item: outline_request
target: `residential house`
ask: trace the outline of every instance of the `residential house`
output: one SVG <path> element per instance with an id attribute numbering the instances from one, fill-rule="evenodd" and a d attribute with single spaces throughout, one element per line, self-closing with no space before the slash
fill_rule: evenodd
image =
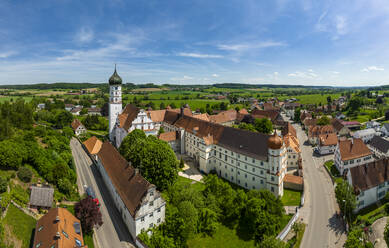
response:
<path id="1" fill-rule="evenodd" d="M 97 115 L 101 116 L 101 108 L 93 107 L 89 108 L 87 110 L 88 115 Z"/>
<path id="2" fill-rule="evenodd" d="M 302 191 L 304 188 L 304 181 L 302 176 L 298 176 L 290 174 L 288 174 L 285 176 L 284 183 L 284 188 L 300 191 Z"/>
<path id="3" fill-rule="evenodd" d="M 65 208 L 52 208 L 43 216 L 37 221 L 34 235 L 33 248 L 69 248 L 86 247 L 83 239 L 83 235 L 80 221 L 74 216 Z"/>
<path id="4" fill-rule="evenodd" d="M 48 186 L 35 186 L 35 185 L 30 187 L 31 189 L 29 205 L 30 208 L 41 209 L 49 209 L 52 207 L 54 190 L 52 187 Z"/>
<path id="5" fill-rule="evenodd" d="M 300 121 L 303 122 L 304 122 L 305 119 L 308 118 L 312 119 L 312 115 L 306 111 L 302 111 L 300 114 Z"/>
<path id="6" fill-rule="evenodd" d="M 389 141 L 379 136 L 374 136 L 371 140 L 369 144 L 369 147 L 374 154 L 376 156 L 379 158 L 389 157 Z"/>
<path id="7" fill-rule="evenodd" d="M 65 104 L 65 110 L 67 111 L 71 111 L 75 106 L 72 104 Z"/>
<path id="8" fill-rule="evenodd" d="M 317 151 L 320 155 L 325 155 L 334 153 L 338 142 L 338 138 L 336 134 L 335 133 L 331 133 L 329 134 L 323 134 L 319 135 L 319 140 L 318 144 Z"/>
<path id="9" fill-rule="evenodd" d="M 295 136 L 288 134 L 289 135 L 283 136 L 283 139 L 287 153 L 287 158 L 288 156 L 287 163 L 287 170 L 289 170 L 298 169 L 301 164 L 301 151 L 299 142 L 296 136 Z"/>
<path id="10" fill-rule="evenodd" d="M 302 123 L 303 123 L 303 129 L 306 130 L 310 130 L 308 129 L 312 126 L 316 126 L 317 122 L 317 119 L 307 118 L 306 117 Z"/>
<path id="11" fill-rule="evenodd" d="M 308 132 L 308 139 L 311 145 L 317 145 L 319 141 L 319 136 L 321 135 L 325 135 L 333 133 L 335 133 L 335 131 L 332 125 L 325 125 L 321 126 L 318 125 L 314 126 L 310 126 Z"/>
<path id="12" fill-rule="evenodd" d="M 341 120 L 346 118 L 346 117 L 342 112 L 338 112 L 335 117 L 337 119 Z"/>
<path id="13" fill-rule="evenodd" d="M 97 156 L 97 166 L 102 176 L 104 182 L 113 200 L 113 202 L 121 214 L 123 221 L 127 227 L 134 241 L 142 230 L 146 230 L 162 223 L 165 219 L 165 213 L 166 203 L 157 190 L 155 186 L 142 177 L 138 170 L 132 167 L 120 154 L 112 144 L 107 141 L 103 144 Z"/>
<path id="14" fill-rule="evenodd" d="M 81 111 L 82 111 L 83 107 L 82 106 L 78 106 L 73 108 L 69 111 L 74 115 L 79 116 Z"/>
<path id="15" fill-rule="evenodd" d="M 375 136 L 377 132 L 373 128 L 369 128 L 367 129 L 359 130 L 354 132 L 353 135 L 354 138 L 358 138 L 362 139 L 365 143 L 367 143 Z"/>
<path id="16" fill-rule="evenodd" d="M 267 118 L 274 124 L 272 125 L 280 126 L 282 125 L 284 121 L 283 122 L 282 116 L 281 116 L 279 111 L 273 110 L 267 110 L 269 111 L 255 109 L 255 110 L 252 111 L 251 114 L 254 118 Z"/>
<path id="17" fill-rule="evenodd" d="M 381 124 L 378 122 L 374 121 L 370 121 L 366 123 L 366 128 L 369 129 L 367 128 L 372 128 L 376 131 L 379 132 L 381 128 Z"/>
<path id="18" fill-rule="evenodd" d="M 37 109 L 40 110 L 41 110 L 45 109 L 45 105 L 46 107 L 45 103 L 40 103 L 37 105 Z"/>
<path id="19" fill-rule="evenodd" d="M 101 140 L 99 140 L 96 136 L 92 136 L 92 137 L 83 142 L 83 144 L 87 151 L 90 156 L 96 161 L 97 161 L 97 155 L 101 148 L 102 144 L 103 144 Z"/>
<path id="20" fill-rule="evenodd" d="M 360 122 L 356 121 L 342 121 L 342 124 L 348 128 L 350 130 L 359 130 L 361 126 Z"/>
<path id="21" fill-rule="evenodd" d="M 237 111 L 233 109 L 228 109 L 230 110 L 220 112 L 216 115 L 210 115 L 209 117 L 209 121 L 212 122 L 220 124 L 226 126 L 231 126 L 236 123 L 238 113 L 237 112 Z"/>
<path id="22" fill-rule="evenodd" d="M 335 118 L 331 120 L 331 123 L 334 128 L 335 131 L 338 136 L 347 136 L 351 133 L 350 132 L 349 128 L 346 127 L 341 120 Z"/>
<path id="23" fill-rule="evenodd" d="M 389 123 L 384 123 L 381 128 L 380 130 L 383 135 L 383 136 L 388 137 L 389 135 Z"/>
<path id="24" fill-rule="evenodd" d="M 365 143 L 364 143 L 362 139 L 353 138 L 346 140 L 339 140 L 338 144 L 336 148 L 334 159 L 334 164 L 342 176 L 345 169 L 349 169 L 356 166 L 370 162 L 374 160 L 372 153 Z"/>
<path id="25" fill-rule="evenodd" d="M 87 131 L 85 127 L 78 119 L 74 119 L 72 123 L 71 122 L 71 126 L 76 136 L 79 136 L 81 134 L 86 133 L 86 131 Z"/>
<path id="26" fill-rule="evenodd" d="M 357 195 L 357 201 L 356 208 L 353 212 L 358 212 L 358 211 L 383 199 L 387 192 L 389 192 L 389 158 L 384 158 L 379 160 L 364 163 L 360 165 L 350 168 L 347 173 L 347 180 L 349 184 L 353 186 L 355 194 Z"/>

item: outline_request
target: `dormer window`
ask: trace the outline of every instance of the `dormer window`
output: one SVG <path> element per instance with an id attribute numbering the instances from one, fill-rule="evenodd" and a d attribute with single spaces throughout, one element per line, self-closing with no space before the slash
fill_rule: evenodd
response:
<path id="1" fill-rule="evenodd" d="M 154 195 L 154 191 L 151 191 L 150 194 L 150 196 L 153 196 Z"/>

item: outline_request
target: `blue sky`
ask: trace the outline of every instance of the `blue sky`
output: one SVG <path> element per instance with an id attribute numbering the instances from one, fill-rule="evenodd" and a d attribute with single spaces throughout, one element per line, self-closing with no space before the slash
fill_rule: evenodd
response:
<path id="1" fill-rule="evenodd" d="M 339 1 L 323 0 L 267 0 L 212 0 L 186 1 L 160 0 L 135 1 L 125 0 L 76 0 L 36 0 L 32 1 L 0 0 L 0 84 L 44 83 L 61 82 L 106 82 L 112 73 L 115 62 L 124 82 L 143 83 L 207 84 L 232 82 L 266 84 L 292 84 L 346 86 L 389 84 L 389 5 L 387 0 L 343 0 Z"/>

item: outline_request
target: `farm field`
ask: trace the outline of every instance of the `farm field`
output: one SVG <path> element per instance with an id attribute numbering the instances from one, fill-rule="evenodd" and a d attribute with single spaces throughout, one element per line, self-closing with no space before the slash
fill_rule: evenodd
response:
<path id="1" fill-rule="evenodd" d="M 20 98 L 23 98 L 26 102 L 30 102 L 33 98 L 34 97 L 28 96 L 22 96 L 24 97 L 16 96 L 1 96 L 0 94 L 0 104 L 1 102 L 10 101 L 15 101 Z"/>
<path id="2" fill-rule="evenodd" d="M 319 104 L 321 103 L 322 105 L 327 104 L 327 97 L 330 96 L 331 96 L 332 99 L 336 99 L 340 97 L 342 95 L 339 93 L 335 93 L 333 94 L 322 94 L 324 95 L 318 94 L 301 95 L 289 96 L 285 96 L 279 97 L 280 100 L 284 100 L 290 98 L 295 98 L 302 104 Z"/>

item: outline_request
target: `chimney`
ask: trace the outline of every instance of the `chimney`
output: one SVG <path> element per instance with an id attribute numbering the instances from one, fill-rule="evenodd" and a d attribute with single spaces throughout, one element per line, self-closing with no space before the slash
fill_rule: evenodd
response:
<path id="1" fill-rule="evenodd" d="M 180 117 L 183 117 L 184 115 L 184 109 L 183 105 L 180 109 Z"/>
<path id="2" fill-rule="evenodd" d="M 60 233 L 58 232 L 56 232 L 55 238 L 60 239 Z"/>
<path id="3" fill-rule="evenodd" d="M 196 127 L 193 128 L 193 133 L 196 135 L 199 129 L 200 128 L 196 126 Z"/>
<path id="4" fill-rule="evenodd" d="M 57 214 L 55 221 L 56 223 L 60 221 L 60 219 L 58 215 Z"/>
<path id="5" fill-rule="evenodd" d="M 134 172 L 134 176 L 137 176 L 135 175 L 139 174 L 139 169 L 137 168 L 135 168 Z"/>

